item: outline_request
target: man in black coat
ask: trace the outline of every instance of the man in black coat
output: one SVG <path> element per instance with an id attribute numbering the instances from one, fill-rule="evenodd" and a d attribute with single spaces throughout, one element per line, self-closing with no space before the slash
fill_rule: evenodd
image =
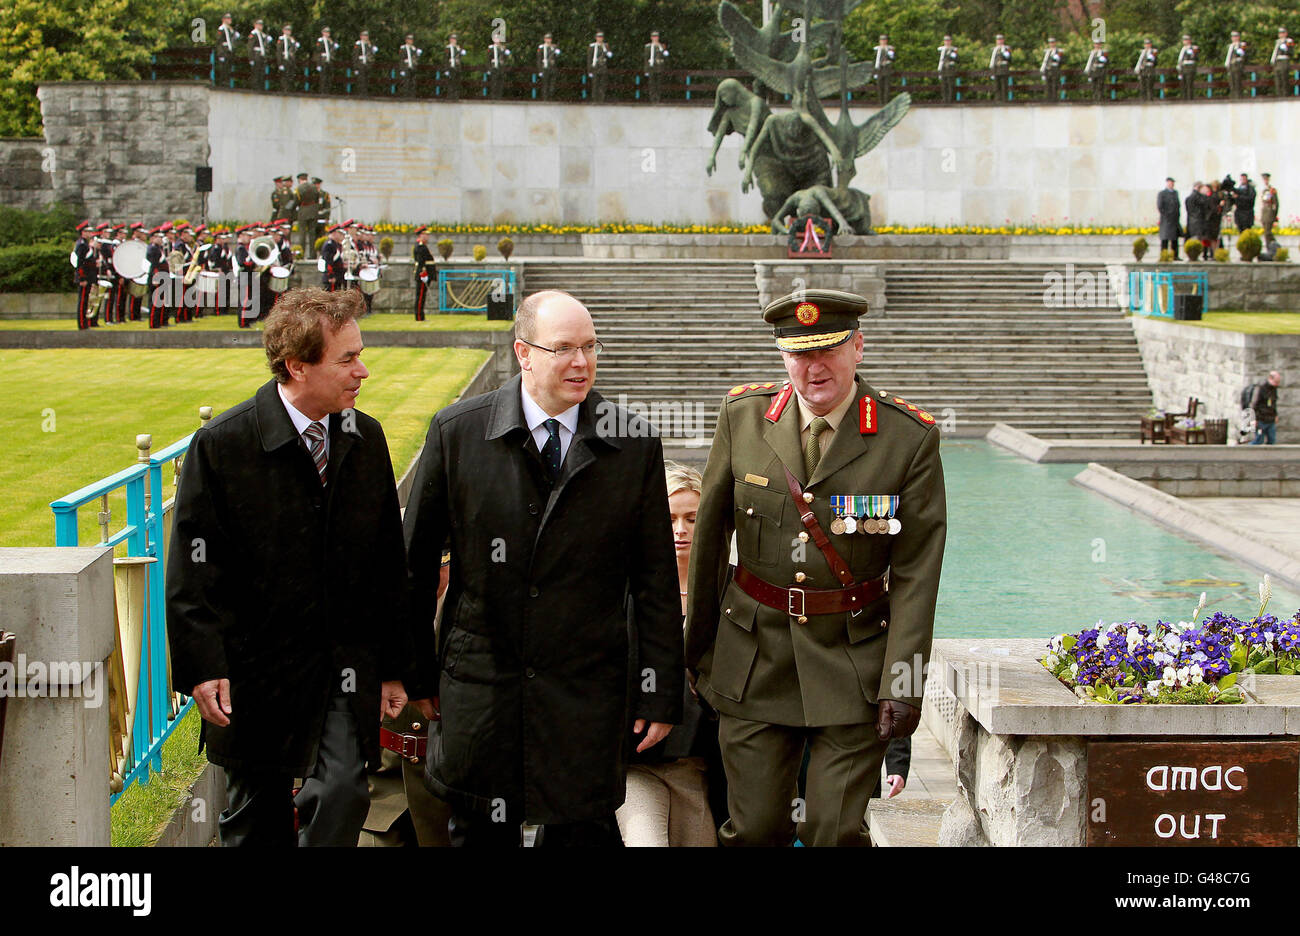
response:
<path id="1" fill-rule="evenodd" d="M 1168 176 L 1165 181 L 1165 188 L 1157 194 L 1157 207 L 1159 215 L 1159 234 L 1161 251 L 1168 249 L 1173 251 L 1174 259 L 1178 259 L 1178 239 L 1181 233 L 1180 216 L 1180 202 L 1174 179 Z"/>
<path id="2" fill-rule="evenodd" d="M 203 720 L 201 737 L 210 761 L 226 769 L 229 805 L 218 822 L 224 845 L 356 845 L 369 805 L 364 762 L 378 763 L 380 714 L 396 715 L 407 701 L 403 683 L 414 659 L 405 602 L 404 556 L 399 508 L 388 448 L 379 422 L 353 408 L 366 371 L 356 318 L 364 306 L 359 293 L 304 289 L 285 293 L 267 322 L 263 340 L 274 379 L 196 432 L 181 470 L 167 564 L 167 620 L 174 684 L 192 694 Z M 294 778 L 305 779 L 297 798 L 291 795 Z"/>
<path id="3" fill-rule="evenodd" d="M 1255 206 L 1257 194 L 1246 173 L 1241 173 L 1239 183 L 1236 187 L 1234 201 L 1235 205 L 1234 216 L 1234 223 L 1239 233 L 1243 233 L 1253 227 L 1255 216 Z"/>
<path id="4" fill-rule="evenodd" d="M 1205 231 L 1208 198 L 1201 192 L 1202 184 L 1197 180 L 1185 201 L 1185 205 L 1187 218 L 1185 243 L 1192 240 L 1201 240 Z"/>
<path id="5" fill-rule="evenodd" d="M 453 808 L 449 829 L 452 845 L 519 846 L 521 823 L 542 825 L 545 845 L 619 845 L 614 813 L 624 798 L 628 732 L 645 733 L 637 751 L 656 745 L 681 718 L 685 672 L 678 583 L 660 439 L 650 425 L 591 391 L 600 346 L 587 308 L 566 292 L 546 291 L 528 296 L 518 309 L 514 348 L 522 373 L 491 393 L 457 403 L 439 412 L 430 426 L 404 520 L 412 588 L 412 618 L 417 634 L 432 631 L 442 549 L 451 545 L 450 579 L 438 638 L 436 680 L 440 714 L 429 736 L 426 785 Z M 628 596 L 635 616 L 636 688 L 629 696 Z"/>

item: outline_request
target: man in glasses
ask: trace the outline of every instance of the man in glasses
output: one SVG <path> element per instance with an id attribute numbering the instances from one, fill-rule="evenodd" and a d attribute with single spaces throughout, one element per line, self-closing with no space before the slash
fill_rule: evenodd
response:
<path id="1" fill-rule="evenodd" d="M 542 826 L 542 845 L 619 845 L 614 813 L 624 797 L 626 719 L 629 708 L 642 751 L 661 741 L 681 716 L 684 673 L 680 609 L 660 439 L 651 426 L 592 391 L 601 346 L 588 310 L 567 292 L 543 291 L 527 297 L 517 312 L 514 350 L 522 372 L 496 391 L 446 407 L 435 416 L 428 433 L 404 520 L 415 628 L 425 641 L 421 661 L 438 698 L 424 704 L 426 718 L 433 719 L 425 779 L 429 789 L 452 805 L 451 844 L 518 847 L 523 823 Z M 436 649 L 431 646 L 441 552 L 451 550 L 450 577 Z M 628 599 L 635 624 L 636 684 L 629 686 Z"/>

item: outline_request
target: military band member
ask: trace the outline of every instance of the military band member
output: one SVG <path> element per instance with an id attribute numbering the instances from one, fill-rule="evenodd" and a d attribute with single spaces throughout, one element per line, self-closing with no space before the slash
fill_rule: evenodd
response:
<path id="1" fill-rule="evenodd" d="M 1195 76 L 1199 47 L 1193 44 L 1191 36 L 1184 34 L 1182 38 L 1182 45 L 1180 49 L 1176 64 L 1180 82 L 1180 89 L 1182 100 L 1193 100 Z"/>
<path id="2" fill-rule="evenodd" d="M 280 82 L 280 93 L 286 93 L 292 90 L 297 90 L 297 54 L 300 48 L 300 43 L 292 37 L 292 26 L 286 23 L 282 30 L 282 35 L 276 40 L 276 59 Z"/>
<path id="3" fill-rule="evenodd" d="M 1235 30 L 1231 32 L 1230 42 L 1224 64 L 1228 74 L 1231 98 L 1240 98 L 1242 91 L 1242 82 L 1247 54 L 1246 43 L 1240 39 L 1240 32 Z"/>
<path id="4" fill-rule="evenodd" d="M 1260 194 L 1260 220 L 1263 231 L 1263 240 L 1266 245 L 1273 240 L 1272 230 L 1277 220 L 1280 206 L 1276 188 L 1272 186 L 1270 173 L 1261 173 L 1262 183 Z"/>
<path id="5" fill-rule="evenodd" d="M 207 270 L 220 274 L 218 293 L 214 301 L 214 315 L 226 313 L 237 316 L 239 312 L 237 303 L 239 298 L 238 284 L 234 274 L 234 253 L 231 243 L 232 232 L 224 230 L 216 234 L 214 247 L 206 259 Z"/>
<path id="6" fill-rule="evenodd" d="M 943 38 L 943 44 L 937 49 L 939 57 L 937 68 L 940 81 L 942 88 L 943 102 L 947 104 L 955 103 L 955 89 L 956 83 L 958 51 L 953 45 L 951 36 L 946 34 Z"/>
<path id="7" fill-rule="evenodd" d="M 553 99 L 555 82 L 561 50 L 553 44 L 552 34 L 548 33 L 544 35 L 543 43 L 537 47 L 536 64 L 539 81 L 541 87 L 540 94 L 542 100 L 549 101 Z"/>
<path id="8" fill-rule="evenodd" d="M 594 41 L 587 46 L 586 65 L 590 90 L 590 101 L 601 102 L 605 101 L 606 83 L 609 62 L 612 58 L 612 52 L 605 41 L 603 32 L 598 31 Z"/>
<path id="9" fill-rule="evenodd" d="M 931 643 L 946 531 L 946 501 L 935 417 L 900 397 L 877 390 L 855 375 L 865 344 L 857 322 L 868 306 L 858 295 L 812 288 L 775 300 L 762 313 L 774 329 L 789 381 L 739 385 L 723 402 L 704 477 L 691 554 L 684 658 L 699 695 L 716 711 L 730 816 L 718 835 L 723 845 L 789 846 L 797 835 L 803 845 L 870 845 L 864 817 L 890 739 L 910 737 L 920 720 L 921 678 Z M 797 780 L 806 746 L 810 754 L 804 803 L 798 803 Z M 735 531 L 738 565 L 728 581 L 729 540 Z"/>
<path id="10" fill-rule="evenodd" d="M 1155 81 L 1158 52 L 1154 47 L 1150 39 L 1144 39 L 1143 45 L 1134 68 L 1134 73 L 1138 76 L 1142 100 L 1147 101 L 1154 100 Z"/>
<path id="11" fill-rule="evenodd" d="M 72 252 L 76 259 L 74 270 L 74 284 L 77 288 L 77 321 L 79 329 L 84 330 L 97 325 L 93 318 L 90 306 L 90 296 L 97 281 L 98 267 L 98 255 L 95 244 L 92 226 L 86 219 L 76 226 L 78 236 Z"/>
<path id="12" fill-rule="evenodd" d="M 262 19 L 258 19 L 254 22 L 254 27 L 247 40 L 248 47 L 247 51 L 251 78 L 251 87 L 255 90 L 265 90 L 268 86 L 266 81 L 267 69 L 269 62 L 274 50 L 274 40 L 264 31 Z"/>
<path id="13" fill-rule="evenodd" d="M 366 225 L 362 225 L 359 229 L 356 247 L 360 256 L 360 269 L 371 267 L 378 271 L 380 263 L 380 258 L 373 229 Z M 373 311 L 373 302 L 375 293 L 362 291 L 366 307 L 367 315 Z M 357 288 L 361 288 L 361 282 L 358 278 Z"/>
<path id="14" fill-rule="evenodd" d="M 112 264 L 112 255 L 116 245 L 114 239 L 115 227 L 110 223 L 102 223 L 99 227 L 99 278 L 111 284 L 101 297 L 97 317 L 100 322 L 110 325 L 116 322 L 115 313 L 120 279 Z"/>
<path id="15" fill-rule="evenodd" d="M 1275 95 L 1281 97 L 1291 95 L 1290 78 L 1290 70 L 1294 47 L 1294 42 L 1288 35 L 1286 28 L 1280 27 L 1270 60 L 1273 71 Z"/>
<path id="16" fill-rule="evenodd" d="M 375 66 L 378 49 L 370 40 L 368 30 L 362 30 L 358 39 L 354 44 L 352 54 L 353 92 L 360 95 L 365 96 L 370 93 L 369 88 L 370 76 Z"/>
<path id="17" fill-rule="evenodd" d="M 416 90 L 417 72 L 423 51 L 415 46 L 413 34 L 407 34 L 404 43 L 400 48 L 397 56 L 398 64 L 398 75 L 401 85 L 403 97 L 416 97 Z"/>
<path id="18" fill-rule="evenodd" d="M 345 285 L 345 278 L 347 271 L 347 267 L 342 255 L 343 229 L 340 225 L 333 225 L 328 230 L 327 239 L 322 247 L 321 256 L 325 264 L 325 270 L 322 276 L 322 288 L 332 292 L 343 289 Z"/>
<path id="19" fill-rule="evenodd" d="M 651 103 L 660 103 L 662 87 L 662 74 L 665 69 L 666 62 L 669 52 L 660 42 L 660 36 L 658 31 L 653 31 L 649 42 L 644 47 L 643 59 L 648 89 L 648 95 Z"/>
<path id="20" fill-rule="evenodd" d="M 1012 49 L 1005 44 L 1005 37 L 999 33 L 995 38 L 995 45 L 991 52 L 989 67 L 994 84 L 994 100 L 1000 103 L 1006 103 L 1009 99 L 1009 83 Z"/>
<path id="21" fill-rule="evenodd" d="M 1047 46 L 1040 67 L 1040 71 L 1045 87 L 1045 100 L 1050 103 L 1059 103 L 1060 97 L 1060 81 L 1063 56 L 1057 45 L 1057 40 L 1053 37 L 1049 37 Z"/>
<path id="22" fill-rule="evenodd" d="M 236 42 L 241 38 L 241 34 L 232 25 L 232 14 L 226 12 L 222 17 L 222 21 L 217 31 L 217 41 L 215 49 L 215 62 L 216 82 L 219 87 L 232 87 L 233 65 L 236 54 Z"/>
<path id="23" fill-rule="evenodd" d="M 194 257 L 197 245 L 192 229 L 186 222 L 178 227 L 180 242 L 179 250 L 184 262 L 183 267 L 179 272 L 179 279 L 173 282 L 179 293 L 177 309 L 180 321 L 187 322 L 194 320 L 197 310 L 197 297 L 195 289 L 185 287 L 184 277 Z"/>
<path id="24" fill-rule="evenodd" d="M 463 70 L 462 61 L 467 51 L 458 44 L 458 37 L 456 33 L 452 33 L 449 38 L 448 44 L 442 51 L 442 83 L 444 96 L 450 101 L 459 101 L 461 93 L 461 85 Z"/>
<path id="25" fill-rule="evenodd" d="M 888 103 L 893 69 L 897 51 L 888 42 L 887 34 L 881 34 L 878 39 L 878 43 L 874 50 L 873 67 L 873 75 L 877 88 L 879 105 L 883 106 Z"/>
<path id="26" fill-rule="evenodd" d="M 150 305 L 150 328 L 154 329 L 167 327 L 165 295 L 169 285 L 169 273 L 164 246 L 164 235 L 161 225 L 150 230 L 150 242 L 146 252 L 146 257 L 148 276 L 148 298 Z"/>
<path id="27" fill-rule="evenodd" d="M 425 320 L 425 304 L 428 290 L 431 284 L 436 285 L 436 268 L 433 254 L 427 245 L 428 237 L 427 227 L 421 226 L 416 231 L 416 242 L 412 252 L 415 281 L 415 306 L 414 313 L 415 321 L 420 322 Z"/>
<path id="28" fill-rule="evenodd" d="M 315 185 L 309 182 L 307 173 L 302 172 L 298 174 L 298 184 L 293 193 L 298 206 L 299 241 L 302 248 L 302 256 L 304 260 L 314 259 L 315 253 L 314 241 L 315 242 L 320 199 L 319 192 Z"/>
<path id="29" fill-rule="evenodd" d="M 492 42 L 487 51 L 489 94 L 492 99 L 500 100 L 505 97 L 506 83 L 509 68 L 511 61 L 511 50 L 505 45 L 503 37 L 498 34 L 494 34 Z"/>
<path id="30" fill-rule="evenodd" d="M 317 90 L 323 94 L 331 93 L 333 73 L 337 65 L 339 43 L 333 41 L 330 36 L 330 31 L 328 27 L 323 27 L 321 36 L 316 39 L 314 48 L 313 61 L 317 75 Z"/>
<path id="31" fill-rule="evenodd" d="M 253 309 L 256 300 L 260 305 L 260 295 L 255 300 L 254 295 L 258 287 L 257 278 L 255 274 L 256 268 L 249 247 L 251 240 L 251 225 L 245 225 L 236 229 L 237 243 L 234 253 L 234 272 L 238 281 L 238 293 L 240 305 L 238 324 L 238 328 L 249 328 L 258 317 L 258 310 Z"/>
<path id="32" fill-rule="evenodd" d="M 1099 103 L 1103 101 L 1106 84 L 1109 61 L 1108 54 L 1103 47 L 1103 43 L 1095 41 L 1085 67 L 1085 73 L 1091 85 L 1093 102 Z"/>

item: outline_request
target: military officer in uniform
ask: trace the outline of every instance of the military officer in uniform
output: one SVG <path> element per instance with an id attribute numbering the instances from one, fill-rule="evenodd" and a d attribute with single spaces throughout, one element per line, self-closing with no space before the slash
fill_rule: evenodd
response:
<path id="1" fill-rule="evenodd" d="M 1053 37 L 1049 37 L 1047 48 L 1040 66 L 1040 71 L 1045 87 L 1045 101 L 1054 104 L 1059 103 L 1060 97 L 1060 80 L 1063 57 L 1057 46 L 1057 40 Z"/>
<path id="2" fill-rule="evenodd" d="M 805 845 L 868 845 L 865 810 L 877 781 L 888 740 L 910 736 L 919 722 L 924 665 L 928 657 L 946 532 L 945 491 L 935 419 L 924 410 L 855 376 L 865 343 L 857 322 L 868 306 L 861 297 L 833 290 L 807 290 L 775 300 L 765 308 L 790 380 L 736 386 L 723 403 L 703 482 L 690 567 L 685 659 L 700 696 L 719 713 L 719 739 L 727 779 L 730 818 L 719 831 L 722 844 L 788 846 L 797 835 Z M 806 803 L 797 801 L 797 779 L 806 743 L 810 750 Z M 735 531 L 738 564 L 728 580 L 729 539 Z"/>
<path id="3" fill-rule="evenodd" d="M 647 83 L 648 98 L 651 103 L 659 103 L 661 99 L 662 85 L 662 74 L 665 68 L 668 51 L 660 42 L 660 35 L 658 31 L 652 31 L 650 41 L 644 46 L 643 60 L 645 64 L 645 75 Z"/>
<path id="4" fill-rule="evenodd" d="M 353 92 L 364 96 L 370 94 L 369 87 L 370 75 L 374 68 L 378 49 L 370 40 L 368 30 L 362 30 L 358 39 L 354 44 L 352 55 L 353 87 Z"/>
<path id="5" fill-rule="evenodd" d="M 994 100 L 1000 103 L 1006 103 L 1009 99 L 1009 88 L 1010 66 L 1012 51 L 1006 44 L 1004 35 L 998 34 L 995 38 L 995 45 L 991 52 L 989 67 L 994 84 Z"/>
<path id="6" fill-rule="evenodd" d="M 314 243 L 326 234 L 326 230 L 332 211 L 332 201 L 330 193 L 323 189 L 323 180 L 318 177 L 311 177 L 311 183 L 317 190 L 318 200 L 316 225 L 312 237 Z"/>
<path id="7" fill-rule="evenodd" d="M 276 59 L 279 76 L 279 88 L 281 93 L 286 93 L 297 88 L 296 81 L 297 70 L 296 58 L 300 45 L 293 37 L 291 25 L 285 24 L 282 30 L 282 35 L 277 40 L 275 45 Z"/>
<path id="8" fill-rule="evenodd" d="M 612 53 L 605 41 L 603 32 L 598 31 L 594 41 L 588 45 L 586 65 L 590 87 L 590 101 L 601 102 L 605 100 L 606 83 L 609 62 L 612 58 Z"/>
<path id="9" fill-rule="evenodd" d="M 215 60 L 216 82 L 218 87 L 228 88 L 232 86 L 233 68 L 234 59 L 236 54 L 235 44 L 241 37 L 240 33 L 232 26 L 232 14 L 226 12 L 222 17 L 222 21 L 217 31 L 217 41 L 215 49 Z"/>
<path id="10" fill-rule="evenodd" d="M 553 44 L 552 34 L 546 33 L 542 44 L 537 47 L 536 66 L 541 89 L 540 94 L 542 100 L 549 101 L 553 99 L 555 82 L 561 50 Z"/>
<path id="11" fill-rule="evenodd" d="M 1241 40 L 1239 31 L 1233 30 L 1231 34 L 1231 38 L 1224 64 L 1227 69 L 1230 87 L 1230 93 L 1233 98 L 1241 98 L 1242 82 L 1247 53 L 1246 43 Z"/>
<path id="12" fill-rule="evenodd" d="M 313 56 L 313 62 L 317 75 L 317 89 L 320 94 L 327 94 L 331 92 L 333 75 L 337 62 L 338 43 L 333 41 L 330 36 L 330 31 L 329 27 L 323 27 L 321 36 L 316 39 Z"/>
<path id="13" fill-rule="evenodd" d="M 262 19 L 257 19 L 247 40 L 248 46 L 248 57 L 251 78 L 250 85 L 253 90 L 264 90 L 266 86 L 266 75 L 268 60 L 273 51 L 274 42 L 264 31 Z"/>
<path id="14" fill-rule="evenodd" d="M 1196 68 L 1199 51 L 1199 47 L 1193 44 L 1191 36 L 1184 33 L 1176 64 L 1180 85 L 1181 97 L 1185 100 L 1193 100 Z"/>
<path id="15" fill-rule="evenodd" d="M 1107 74 L 1109 62 L 1108 54 L 1103 47 L 1103 43 L 1094 40 L 1092 50 L 1085 66 L 1085 73 L 1090 83 L 1094 103 L 1101 103 L 1104 99 L 1105 87 L 1107 83 Z"/>
<path id="16" fill-rule="evenodd" d="M 416 243 L 413 249 L 412 256 L 414 267 L 416 298 L 414 313 L 416 321 L 425 321 L 424 307 L 430 285 L 436 286 L 437 278 L 433 255 L 427 244 L 428 236 L 427 227 L 421 226 L 416 231 Z"/>
<path id="17" fill-rule="evenodd" d="M 939 56 L 937 69 L 942 89 L 943 102 L 947 104 L 955 103 L 956 68 L 958 56 L 958 51 L 953 45 L 951 36 L 946 34 L 943 38 L 943 44 L 937 49 Z"/>
<path id="18" fill-rule="evenodd" d="M 874 50 L 873 67 L 873 76 L 876 83 L 878 94 L 878 104 L 883 107 L 888 102 L 893 69 L 897 51 L 888 43 L 888 36 L 882 33 Z"/>
<path id="19" fill-rule="evenodd" d="M 462 61 L 466 53 L 465 49 L 458 44 L 458 37 L 456 33 L 451 33 L 448 44 L 442 51 L 442 80 L 444 96 L 451 101 L 459 101 L 461 92 L 461 79 L 463 71 Z"/>
<path id="20" fill-rule="evenodd" d="M 494 33 L 492 44 L 488 47 L 487 55 L 489 94 L 492 99 L 499 100 L 505 98 L 506 82 L 512 54 L 510 49 L 505 45 L 503 36 Z"/>
<path id="21" fill-rule="evenodd" d="M 1291 96 L 1290 78 L 1290 64 L 1293 52 L 1294 42 L 1288 35 L 1287 29 L 1281 26 L 1278 30 L 1278 36 L 1270 60 L 1273 71 L 1275 95 L 1279 97 Z"/>
<path id="22" fill-rule="evenodd" d="M 1263 231 L 1263 239 L 1266 246 L 1273 238 L 1272 230 L 1278 218 L 1279 204 L 1277 189 L 1271 185 L 1271 178 L 1269 173 L 1261 173 L 1262 183 L 1260 194 L 1260 201 L 1261 205 L 1260 220 Z"/>
<path id="23" fill-rule="evenodd" d="M 1154 99 L 1155 75 L 1158 53 L 1150 39 L 1144 39 L 1143 45 L 1134 68 L 1134 73 L 1139 77 L 1141 96 L 1144 101 L 1150 101 Z"/>
<path id="24" fill-rule="evenodd" d="M 402 96 L 407 97 L 416 97 L 417 72 L 422 50 L 415 46 L 413 34 L 406 34 L 404 45 L 399 48 L 398 57 L 398 76 L 401 82 Z"/>
<path id="25" fill-rule="evenodd" d="M 301 171 L 297 176 L 298 184 L 293 193 L 298 207 L 297 213 L 299 241 L 302 248 L 302 259 L 307 260 L 313 259 L 315 252 L 314 241 L 315 243 L 320 198 L 318 189 L 309 181 L 307 173 Z"/>

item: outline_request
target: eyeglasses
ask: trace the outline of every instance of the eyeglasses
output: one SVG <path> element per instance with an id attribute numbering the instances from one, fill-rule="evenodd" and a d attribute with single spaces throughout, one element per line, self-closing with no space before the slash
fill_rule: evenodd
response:
<path id="1" fill-rule="evenodd" d="M 548 348 L 520 338 L 519 340 L 531 347 L 552 353 L 558 360 L 571 361 L 580 353 L 589 358 L 597 358 L 604 349 L 603 343 L 597 340 L 578 347 L 563 345 L 556 348 Z"/>

